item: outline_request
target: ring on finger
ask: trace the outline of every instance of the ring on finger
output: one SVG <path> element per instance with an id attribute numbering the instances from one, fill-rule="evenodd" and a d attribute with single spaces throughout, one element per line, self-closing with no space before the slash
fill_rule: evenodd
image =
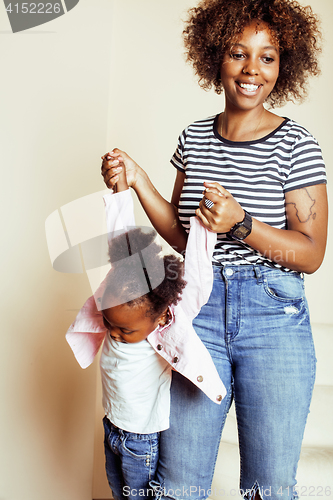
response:
<path id="1" fill-rule="evenodd" d="M 214 204 L 210 199 L 206 198 L 204 198 L 204 203 L 206 207 L 206 208 L 210 210 L 214 205 Z"/>

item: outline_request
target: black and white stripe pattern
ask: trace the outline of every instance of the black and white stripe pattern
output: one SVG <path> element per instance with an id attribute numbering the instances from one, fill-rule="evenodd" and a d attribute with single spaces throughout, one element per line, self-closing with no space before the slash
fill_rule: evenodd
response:
<path id="1" fill-rule="evenodd" d="M 320 147 L 317 142 L 307 130 L 291 120 L 287 119 L 274 131 L 265 137 L 258 140 L 242 142 L 229 141 L 220 136 L 217 129 L 218 115 L 194 123 L 185 129 L 179 138 L 177 150 L 170 161 L 175 167 L 186 174 L 184 186 L 180 199 L 179 213 L 181 221 L 186 230 L 189 230 L 189 218 L 194 215 L 202 197 L 203 181 L 216 181 L 226 188 L 248 213 L 255 218 L 276 228 L 286 229 L 285 192 L 327 182 L 325 168 Z M 213 258 L 222 265 L 229 263 L 240 264 L 258 263 L 281 268 L 281 266 L 269 260 L 269 253 L 264 257 L 245 244 L 232 240 L 223 234 L 219 234 Z"/>

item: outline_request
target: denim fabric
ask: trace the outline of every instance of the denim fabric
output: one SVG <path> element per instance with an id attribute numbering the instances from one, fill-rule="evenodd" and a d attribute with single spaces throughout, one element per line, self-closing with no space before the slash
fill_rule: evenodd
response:
<path id="1" fill-rule="evenodd" d="M 209 300 L 194 321 L 195 330 L 208 348 L 228 392 L 220 407 L 214 404 L 196 387 L 174 371 L 171 389 L 171 405 L 170 428 L 161 434 L 159 465 L 154 486 L 159 490 L 158 495 L 163 497 L 200 499 L 209 496 L 221 433 L 231 402 L 234 397 L 237 417 L 241 463 L 240 487 L 245 497 L 252 498 L 257 490 L 263 499 L 280 500 L 294 497 L 295 477 L 315 376 L 315 356 L 307 303 L 305 298 L 302 276 L 294 272 L 289 273 L 263 266 L 240 266 L 214 267 L 214 286 Z"/>
<path id="2" fill-rule="evenodd" d="M 152 490 L 149 486 L 149 481 L 154 478 L 158 462 L 159 438 L 161 433 L 143 434 L 137 434 L 125 431 L 114 426 L 105 415 L 103 422 L 105 435 L 104 444 L 106 463 L 106 471 L 109 484 L 112 491 L 114 500 L 120 500 L 127 499 L 132 500 L 140 498 L 144 500 L 152 496 Z"/>

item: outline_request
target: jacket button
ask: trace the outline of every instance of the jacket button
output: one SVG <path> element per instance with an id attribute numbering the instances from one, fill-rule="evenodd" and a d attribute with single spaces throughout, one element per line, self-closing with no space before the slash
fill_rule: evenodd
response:
<path id="1" fill-rule="evenodd" d="M 163 349 L 163 346 L 160 344 L 157 345 L 157 350 L 159 350 L 159 351 Z"/>
<path id="2" fill-rule="evenodd" d="M 177 363 L 179 359 L 176 355 L 173 359 L 173 363 Z"/>
<path id="3" fill-rule="evenodd" d="M 222 402 L 222 398 L 223 399 L 221 395 L 218 395 L 216 398 L 216 400 L 220 402 L 221 400 Z"/>
<path id="4" fill-rule="evenodd" d="M 197 381 L 200 382 L 204 381 L 203 380 L 203 375 L 202 377 L 201 375 L 197 377 Z"/>

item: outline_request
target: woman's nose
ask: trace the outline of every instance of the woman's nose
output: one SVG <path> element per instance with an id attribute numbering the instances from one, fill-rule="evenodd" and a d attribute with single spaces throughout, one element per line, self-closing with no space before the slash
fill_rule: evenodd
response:
<path id="1" fill-rule="evenodd" d="M 245 74 L 253 75 L 257 75 L 259 72 L 258 64 L 253 60 L 247 60 L 244 64 L 242 72 Z"/>

